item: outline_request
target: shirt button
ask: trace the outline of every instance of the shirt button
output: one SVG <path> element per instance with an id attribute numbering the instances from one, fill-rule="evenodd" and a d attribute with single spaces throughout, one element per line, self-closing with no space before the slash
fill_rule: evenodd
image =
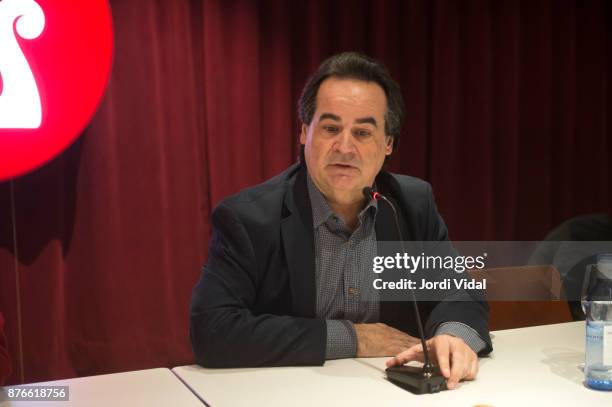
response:
<path id="1" fill-rule="evenodd" d="M 348 290 L 348 294 L 351 296 L 353 296 L 357 294 L 358 292 L 359 291 L 355 288 L 351 287 Z"/>

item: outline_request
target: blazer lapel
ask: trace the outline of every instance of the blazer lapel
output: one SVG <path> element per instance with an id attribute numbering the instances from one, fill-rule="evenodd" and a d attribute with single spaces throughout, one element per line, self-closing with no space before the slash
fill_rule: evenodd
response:
<path id="1" fill-rule="evenodd" d="M 395 241 L 400 240 L 396 232 L 392 210 L 386 202 L 380 200 L 378 203 L 378 207 L 376 213 L 376 221 L 375 225 L 376 237 L 377 242 L 388 241 Z"/>
<path id="2" fill-rule="evenodd" d="M 294 316 L 312 318 L 316 317 L 316 267 L 314 253 L 314 236 L 312 222 L 312 212 L 306 184 L 306 169 L 304 165 L 297 174 L 293 188 L 286 193 L 285 202 L 286 215 L 281 222 L 281 232 L 289 273 L 293 313 Z"/>

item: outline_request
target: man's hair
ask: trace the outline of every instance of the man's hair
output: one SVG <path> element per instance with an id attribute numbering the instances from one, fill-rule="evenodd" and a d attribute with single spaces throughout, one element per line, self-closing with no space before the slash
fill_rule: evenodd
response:
<path id="1" fill-rule="evenodd" d="M 330 57 L 323 62 L 315 73 L 310 77 L 303 90 L 298 103 L 298 112 L 300 120 L 306 125 L 310 125 L 316 110 L 316 99 L 319 88 L 323 81 L 331 77 L 343 79 L 350 79 L 376 83 L 383 89 L 386 96 L 387 103 L 385 117 L 385 134 L 393 137 L 393 152 L 398 147 L 404 116 L 404 103 L 399 86 L 392 78 L 384 65 L 365 55 L 355 52 L 345 52 Z M 303 162 L 303 145 L 300 154 Z"/>

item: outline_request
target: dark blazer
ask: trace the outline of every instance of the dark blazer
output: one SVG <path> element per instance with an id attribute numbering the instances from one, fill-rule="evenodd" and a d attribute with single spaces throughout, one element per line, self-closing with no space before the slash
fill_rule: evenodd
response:
<path id="1" fill-rule="evenodd" d="M 296 164 L 262 184 L 249 188 L 223 200 L 212 213 L 212 232 L 207 263 L 193 291 L 190 316 L 190 331 L 196 362 L 207 367 L 233 367 L 299 365 L 320 365 L 325 362 L 326 346 L 326 321 L 316 317 L 315 263 L 312 214 L 306 181 L 306 167 Z M 429 184 L 417 178 L 381 172 L 376 180 L 377 190 L 393 199 L 398 209 L 405 240 L 448 241 L 447 229 L 436 208 Z M 488 329 L 488 307 L 484 301 L 442 302 L 420 302 L 421 315 L 426 324 L 426 335 L 430 337 L 441 322 L 456 321 L 471 325 L 488 344 L 481 354 L 492 350 Z M 418 337 L 412 306 L 406 302 L 380 302 L 380 321 Z M 380 204 L 376 217 L 376 233 L 378 242 L 396 240 L 391 208 Z"/>

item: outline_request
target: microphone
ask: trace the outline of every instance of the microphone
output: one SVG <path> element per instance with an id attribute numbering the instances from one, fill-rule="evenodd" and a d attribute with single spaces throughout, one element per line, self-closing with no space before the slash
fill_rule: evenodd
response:
<path id="1" fill-rule="evenodd" d="M 438 366 L 431 363 L 428 353 L 426 343 L 423 326 L 421 319 L 417 301 L 413 290 L 410 290 L 411 296 L 411 300 L 416 319 L 424 357 L 424 365 L 420 368 L 412 366 L 394 366 L 386 369 L 387 379 L 393 383 L 416 394 L 436 393 L 442 390 L 446 390 L 446 382 Z M 396 232 L 402 251 L 406 253 L 398 215 L 394 204 L 386 197 L 378 192 L 374 191 L 371 187 L 364 187 L 362 191 L 365 196 L 376 201 L 384 201 L 392 210 Z"/>

